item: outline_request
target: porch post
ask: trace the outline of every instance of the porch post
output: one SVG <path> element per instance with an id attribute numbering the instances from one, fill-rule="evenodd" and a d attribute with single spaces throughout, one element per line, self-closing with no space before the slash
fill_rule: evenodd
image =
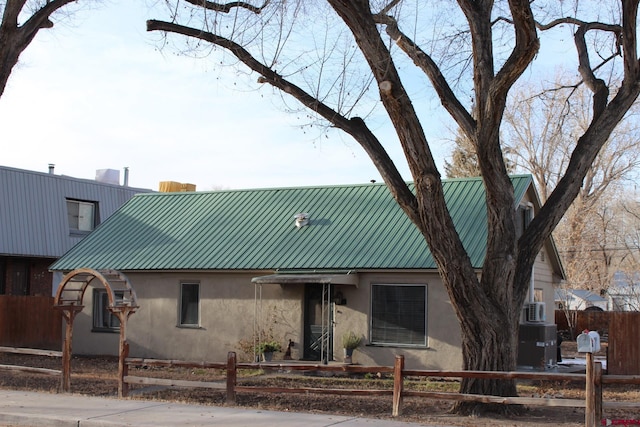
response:
<path id="1" fill-rule="evenodd" d="M 261 327 L 262 315 L 262 284 L 254 283 L 254 311 L 253 334 L 253 358 L 252 363 L 260 362 L 258 350 L 261 346 L 262 340 L 262 331 Z"/>

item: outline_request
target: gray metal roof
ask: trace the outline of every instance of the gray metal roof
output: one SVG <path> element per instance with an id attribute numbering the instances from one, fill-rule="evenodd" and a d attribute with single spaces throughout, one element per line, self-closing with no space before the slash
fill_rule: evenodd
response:
<path id="1" fill-rule="evenodd" d="M 436 265 L 422 236 L 399 207 L 384 184 L 356 185 L 181 193 L 147 194 L 137 195 L 107 221 L 52 266 L 53 270 L 70 270 L 81 267 L 130 271 L 155 270 L 305 270 L 396 269 L 435 269 Z M 481 179 L 455 179 L 444 181 L 445 196 L 453 219 L 474 266 L 480 268 L 483 262 L 486 240 L 486 215 L 483 185 Z M 532 184 L 531 176 L 513 176 L 516 200 L 520 201 Z M 310 214 L 310 224 L 300 228 L 295 227 L 294 215 L 305 212 Z"/>
<path id="2" fill-rule="evenodd" d="M 133 196 L 138 193 L 151 191 L 59 175 L 24 170 L 0 166 L 0 255 L 56 258 L 61 256 L 85 236 L 70 234 L 68 222 L 66 200 L 69 199 L 98 202 L 99 218 L 104 221 Z"/>
<path id="3" fill-rule="evenodd" d="M 567 301 L 572 300 L 576 298 L 581 299 L 585 301 L 593 303 L 600 302 L 606 302 L 607 299 L 593 292 L 588 290 L 578 289 L 555 289 L 555 301 Z"/>

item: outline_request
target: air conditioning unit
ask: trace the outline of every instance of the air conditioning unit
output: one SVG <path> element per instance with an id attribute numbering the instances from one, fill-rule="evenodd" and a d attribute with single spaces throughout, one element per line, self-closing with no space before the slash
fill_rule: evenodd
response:
<path id="1" fill-rule="evenodd" d="M 527 322 L 532 322 L 536 323 L 540 322 L 544 322 L 546 319 L 545 302 L 532 302 L 534 303 L 529 303 L 525 305 L 525 316 Z"/>

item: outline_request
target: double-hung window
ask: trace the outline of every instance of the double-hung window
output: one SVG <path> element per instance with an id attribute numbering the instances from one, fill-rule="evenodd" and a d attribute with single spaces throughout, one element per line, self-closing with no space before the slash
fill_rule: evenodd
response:
<path id="1" fill-rule="evenodd" d="M 181 283 L 180 292 L 179 321 L 179 326 L 196 327 L 200 326 L 200 315 L 199 311 L 200 301 L 200 285 L 197 283 Z"/>
<path id="2" fill-rule="evenodd" d="M 119 331 L 120 327 L 120 322 L 117 316 L 108 310 L 109 302 L 107 291 L 104 289 L 93 289 L 93 329 L 97 331 Z M 116 299 L 122 299 L 124 295 L 124 291 L 116 291 L 115 294 Z"/>
<path id="3" fill-rule="evenodd" d="M 371 343 L 383 345 L 422 346 L 427 346 L 427 285 L 399 284 L 372 284 L 371 333 Z"/>

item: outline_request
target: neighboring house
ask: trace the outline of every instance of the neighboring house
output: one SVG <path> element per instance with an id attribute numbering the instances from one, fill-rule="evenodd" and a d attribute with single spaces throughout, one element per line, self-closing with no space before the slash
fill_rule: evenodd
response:
<path id="1" fill-rule="evenodd" d="M 559 310 L 575 310 L 598 309 L 605 311 L 608 310 L 608 300 L 601 296 L 588 290 L 576 289 L 559 288 L 555 290 L 555 308 Z"/>
<path id="2" fill-rule="evenodd" d="M 633 273 L 615 272 L 613 283 L 607 290 L 607 294 L 611 310 L 616 311 L 640 311 L 640 273 Z"/>
<path id="3" fill-rule="evenodd" d="M 53 265 L 52 270 L 67 272 L 79 268 L 115 270 L 125 274 L 137 294 L 139 308 L 128 321 L 127 334 L 131 357 L 219 361 L 225 360 L 228 351 L 238 351 L 259 332 L 271 335 L 284 346 L 293 341 L 292 358 L 310 360 L 342 360 L 341 337 L 349 330 L 364 338 L 364 344 L 355 352 L 354 361 L 365 364 L 392 365 L 395 354 L 404 354 L 406 366 L 457 369 L 462 366 L 460 329 L 446 291 L 424 239 L 390 195 L 384 184 L 355 185 L 138 195 Z M 444 180 L 444 190 L 450 212 L 478 275 L 484 259 L 487 233 L 484 189 L 480 179 Z M 108 313 L 101 285 L 85 291 L 83 312 L 74 323 L 74 352 L 81 354 L 118 354 L 118 321 Z M 537 258 L 535 268 L 535 300 L 553 307 L 553 286 L 564 277 L 554 244 L 550 239 Z M 515 195 L 523 226 L 540 205 L 530 176 L 513 176 Z"/>
<path id="4" fill-rule="evenodd" d="M 49 174 L 0 166 L 0 295 L 52 296 L 53 278 L 48 266 L 86 236 L 99 224 L 137 193 L 152 191 L 105 182 L 68 177 L 54 174 L 53 165 L 49 166 Z M 117 170 L 100 170 L 97 176 L 112 183 L 114 176 L 120 178 Z"/>

